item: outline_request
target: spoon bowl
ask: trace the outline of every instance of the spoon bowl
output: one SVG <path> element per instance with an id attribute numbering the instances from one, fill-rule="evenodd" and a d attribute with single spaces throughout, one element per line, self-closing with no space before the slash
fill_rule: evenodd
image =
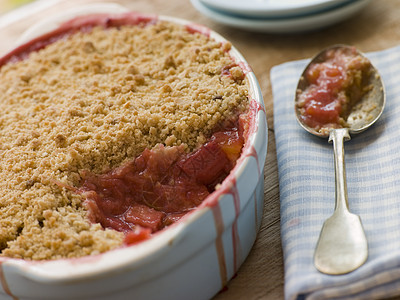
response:
<path id="1" fill-rule="evenodd" d="M 386 99 L 385 94 L 384 85 L 378 70 L 370 63 L 371 71 L 368 79 L 371 88 L 357 103 L 352 109 L 346 120 L 348 129 L 350 134 L 357 134 L 363 132 L 377 121 L 381 115 L 385 106 Z M 295 100 L 295 109 L 296 117 L 300 124 L 305 130 L 314 135 L 325 138 L 329 137 L 331 127 L 320 131 L 304 123 L 301 119 L 301 109 L 298 104 L 299 96 L 310 84 L 306 75 L 311 66 L 316 64 L 325 62 L 327 59 L 327 53 L 343 49 L 354 52 L 360 57 L 367 59 L 364 54 L 355 48 L 347 45 L 337 44 L 324 49 L 315 56 L 311 60 L 304 70 L 298 82 Z"/>
<path id="2" fill-rule="evenodd" d="M 351 134 L 357 134 L 367 129 L 378 120 L 382 113 L 385 105 L 385 92 L 383 83 L 377 70 L 364 55 L 353 47 L 342 45 L 335 45 L 324 50 L 314 57 L 305 69 L 301 76 L 296 90 L 295 105 L 296 117 L 302 127 L 311 134 L 321 137 L 329 137 L 329 141 L 334 143 L 335 183 L 335 209 L 333 215 L 324 222 L 314 254 L 314 265 L 321 272 L 333 275 L 346 274 L 360 267 L 368 259 L 368 245 L 360 217 L 349 211 L 344 154 L 344 141 L 349 140 Z M 358 84 L 352 86 L 345 83 L 343 88 L 350 88 L 345 95 L 352 104 L 347 113 L 339 118 L 339 123 L 333 123 L 331 117 L 326 124 L 320 124 L 321 116 L 317 116 L 317 121 L 311 119 L 304 113 L 310 110 L 312 115 L 318 108 L 313 107 L 314 103 L 322 103 L 327 98 L 318 98 L 321 93 L 325 93 L 328 87 L 335 83 L 336 75 L 340 74 L 339 79 L 346 78 L 351 72 L 339 73 L 344 69 L 341 63 L 347 59 L 331 59 L 333 53 L 352 53 L 354 60 L 348 63 L 352 66 L 360 60 L 368 67 L 358 83 L 364 83 L 366 88 L 360 89 L 360 93 L 353 93 Z M 330 110 L 338 104 L 344 104 L 337 100 L 344 94 L 335 90 L 329 95 L 334 95 L 333 102 L 329 102 L 326 107 Z M 327 80 L 318 93 L 314 93 L 323 79 Z M 346 81 L 354 84 L 360 77 L 358 72 L 356 77 Z M 308 93 L 309 107 L 304 102 L 304 93 Z M 354 95 L 358 96 L 357 102 L 350 98 Z M 321 108 L 321 115 L 324 116 L 325 111 Z M 339 62 L 339 67 L 335 66 L 335 61 Z M 318 79 L 314 80 L 315 73 Z M 334 79 L 328 76 L 333 74 Z M 336 110 L 332 110 L 333 116 Z"/>

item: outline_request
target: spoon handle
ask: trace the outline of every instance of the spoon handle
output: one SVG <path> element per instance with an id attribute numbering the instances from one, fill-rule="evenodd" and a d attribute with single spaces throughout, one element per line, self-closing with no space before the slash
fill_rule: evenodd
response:
<path id="1" fill-rule="evenodd" d="M 324 273 L 334 275 L 346 274 L 360 267 L 366 260 L 368 256 L 368 245 L 360 217 L 349 212 L 344 157 L 344 140 L 350 139 L 348 129 L 335 129 L 330 132 L 329 141 L 333 141 L 334 147 L 336 198 L 335 210 L 332 216 L 325 221 L 322 228 L 314 255 L 314 263 L 317 269 Z"/>
<path id="2" fill-rule="evenodd" d="M 348 199 L 346 177 L 345 165 L 344 150 L 344 141 L 350 140 L 349 132 L 347 128 L 337 129 L 331 130 L 329 137 L 329 142 L 333 142 L 334 154 L 335 176 L 335 211 L 341 212 L 348 211 Z"/>

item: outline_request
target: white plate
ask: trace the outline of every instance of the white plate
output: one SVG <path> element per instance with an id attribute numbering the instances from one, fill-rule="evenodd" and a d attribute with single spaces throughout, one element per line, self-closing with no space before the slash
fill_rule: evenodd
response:
<path id="1" fill-rule="evenodd" d="M 223 13 L 231 13 L 245 16 L 268 17 L 276 18 L 281 17 L 298 16 L 336 8 L 340 6 L 345 5 L 354 0 L 282 0 L 278 1 L 274 0 L 245 0 L 247 1 L 239 0 L 199 0 L 204 4 L 212 8 L 219 10 Z"/>
<path id="2" fill-rule="evenodd" d="M 336 23 L 349 18 L 366 6 L 371 0 L 358 0 L 350 3 L 345 6 L 312 15 L 292 18 L 278 19 L 259 19 L 239 17 L 221 13 L 204 4 L 199 0 L 191 0 L 192 5 L 199 11 L 217 22 L 234 27 L 254 31 L 272 33 L 296 33 L 316 30 Z"/>

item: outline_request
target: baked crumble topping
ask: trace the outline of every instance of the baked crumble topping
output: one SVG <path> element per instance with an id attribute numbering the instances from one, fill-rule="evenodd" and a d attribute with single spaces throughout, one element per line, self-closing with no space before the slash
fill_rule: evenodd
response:
<path id="1" fill-rule="evenodd" d="M 124 234 L 89 222 L 83 196 L 68 187 L 79 187 L 83 172 L 100 174 L 118 167 L 141 154 L 146 149 L 151 149 L 160 144 L 167 146 L 180 146 L 187 154 L 205 143 L 214 130 L 247 109 L 248 90 L 242 69 L 235 64 L 229 54 L 230 44 L 216 42 L 201 34 L 188 32 L 184 26 L 162 21 L 153 24 L 103 29 L 97 26 L 90 32 L 79 32 L 50 44 L 40 51 L 31 53 L 27 59 L 0 67 L 0 256 L 37 260 L 76 257 L 101 253 L 123 245 Z"/>

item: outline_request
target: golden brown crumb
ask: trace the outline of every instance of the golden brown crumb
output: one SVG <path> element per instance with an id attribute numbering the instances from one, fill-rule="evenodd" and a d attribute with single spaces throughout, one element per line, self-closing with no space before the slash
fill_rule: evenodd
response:
<path id="1" fill-rule="evenodd" d="M 164 22 L 159 23 L 143 27 L 135 26 L 104 30 L 96 27 L 90 34 L 79 33 L 50 45 L 21 62 L 5 65 L 0 70 L 0 247 L 2 256 L 39 260 L 81 256 L 101 253 L 120 246 L 123 241 L 123 234 L 112 230 L 103 230 L 99 224 L 90 224 L 86 217 L 87 212 L 82 205 L 83 199 L 64 186 L 79 186 L 82 170 L 100 173 L 118 166 L 140 154 L 146 148 L 151 148 L 160 143 L 170 146 L 183 145 L 189 152 L 205 141 L 215 127 L 246 107 L 248 90 L 240 68 L 234 67 L 230 76 L 220 74 L 222 70 L 233 63 L 227 52 L 230 47 L 229 43 L 221 44 L 209 39 L 205 35 L 188 33 L 184 27 Z"/>

